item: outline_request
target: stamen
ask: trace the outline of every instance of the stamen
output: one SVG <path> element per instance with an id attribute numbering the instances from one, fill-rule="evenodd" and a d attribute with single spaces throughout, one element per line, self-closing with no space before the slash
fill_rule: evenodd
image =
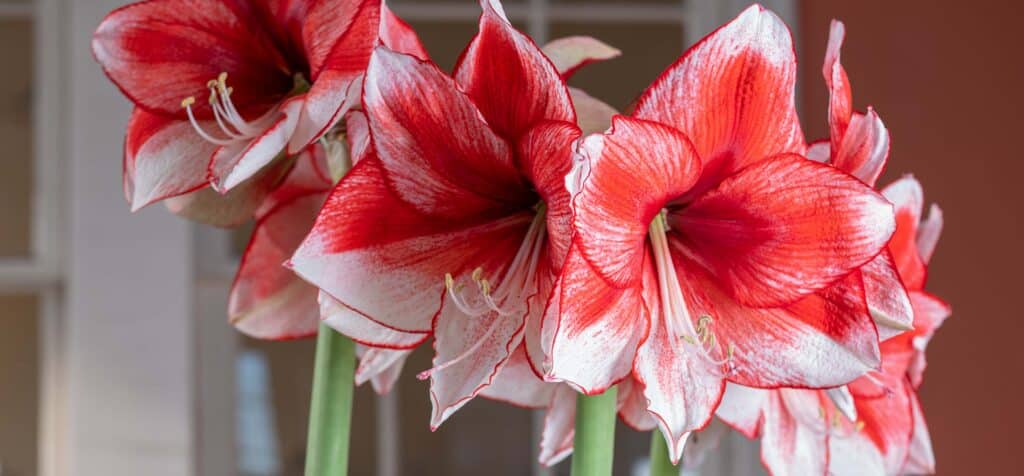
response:
<path id="1" fill-rule="evenodd" d="M 202 128 L 199 123 L 192 108 L 196 103 L 195 97 L 190 96 L 182 101 L 182 106 L 186 111 L 193 127 L 202 138 L 212 143 L 223 146 L 227 146 L 239 141 L 247 141 L 256 137 L 269 127 L 278 114 L 278 108 L 272 108 L 259 118 L 254 121 L 248 121 L 243 118 L 231 100 L 233 88 L 227 86 L 227 72 L 221 72 L 216 79 L 209 80 L 206 85 L 210 92 L 208 101 L 216 123 L 221 133 L 227 137 L 216 137 Z"/>
<path id="2" fill-rule="evenodd" d="M 825 390 L 826 394 L 840 412 L 851 421 L 857 421 L 857 413 L 853 397 L 846 386 L 842 386 Z"/>

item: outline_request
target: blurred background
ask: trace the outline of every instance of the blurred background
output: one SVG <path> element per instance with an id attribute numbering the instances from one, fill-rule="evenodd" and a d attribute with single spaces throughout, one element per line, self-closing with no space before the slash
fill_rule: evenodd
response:
<path id="1" fill-rule="evenodd" d="M 112 0 L 0 0 L 0 198 L 0 476 L 129 475 L 301 475 L 314 342 L 257 342 L 237 335 L 225 321 L 226 295 L 247 230 L 223 231 L 193 226 L 155 206 L 131 215 L 121 193 L 120 148 L 129 105 L 103 76 L 89 53 L 89 37 L 102 16 L 123 2 Z M 912 171 L 925 187 L 926 200 L 945 209 L 946 228 L 930 270 L 929 290 L 953 304 L 954 314 L 928 348 L 930 365 L 921 395 L 934 442 L 939 474 L 1024 474 L 1016 436 L 1024 422 L 1021 305 L 1014 305 L 1024 267 L 1021 132 L 1024 128 L 1024 56 L 1019 25 L 1024 9 L 1017 1 L 781 0 L 765 2 L 793 27 L 800 64 L 799 105 L 808 139 L 825 137 L 827 96 L 820 72 L 830 18 L 840 18 L 848 27 L 842 59 L 852 81 L 856 108 L 875 107 L 892 133 L 892 156 L 883 184 Z M 376 398 L 369 388 L 358 388 L 352 445 L 352 474 L 471 475 L 486 461 L 491 476 L 568 474 L 568 464 L 545 470 L 532 464 L 540 420 L 534 412 L 477 399 L 431 435 L 426 385 L 411 375 L 430 366 L 428 353 L 411 358 L 400 385 L 388 398 Z M 621 110 L 690 44 L 743 8 L 747 2 L 698 0 L 506 0 L 511 21 L 540 42 L 568 35 L 589 34 L 623 50 L 622 58 L 584 68 L 572 82 Z M 388 3 L 415 27 L 435 60 L 448 70 L 476 29 L 478 9 L 474 0 L 423 1 L 395 0 Z M 698 474 L 760 475 L 756 445 L 733 436 Z M 644 464 L 648 437 L 619 426 L 615 474 L 631 474 Z"/>

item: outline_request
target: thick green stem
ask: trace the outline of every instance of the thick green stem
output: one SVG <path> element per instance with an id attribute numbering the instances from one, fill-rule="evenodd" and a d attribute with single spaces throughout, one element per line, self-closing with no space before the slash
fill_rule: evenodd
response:
<path id="1" fill-rule="evenodd" d="M 315 361 L 314 378 L 308 432 L 305 476 L 347 476 L 354 374 L 355 364 L 355 350 L 353 341 L 321 323 L 318 334 Z"/>
<path id="2" fill-rule="evenodd" d="M 666 442 L 660 430 L 656 429 L 651 432 L 650 453 L 650 476 L 679 476 L 680 472 L 679 468 L 672 464 Z"/>
<path id="3" fill-rule="evenodd" d="M 616 387 L 612 387 L 602 394 L 593 396 L 578 395 L 577 402 L 573 456 L 571 466 L 571 476 L 611 476 L 614 451 L 614 439 L 616 420 Z"/>

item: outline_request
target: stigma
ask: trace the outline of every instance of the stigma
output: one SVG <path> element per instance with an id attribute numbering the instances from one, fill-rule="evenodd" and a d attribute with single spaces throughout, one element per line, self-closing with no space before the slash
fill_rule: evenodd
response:
<path id="1" fill-rule="evenodd" d="M 181 105 L 186 111 L 190 122 L 198 134 L 206 141 L 222 146 L 228 146 L 243 141 L 248 141 L 258 136 L 271 125 L 277 114 L 277 107 L 273 108 L 262 116 L 252 121 L 246 120 L 237 109 L 231 98 L 234 89 L 227 85 L 227 72 L 222 72 L 214 79 L 209 80 L 206 85 L 209 91 L 208 102 L 218 128 L 213 133 L 209 132 L 200 124 L 195 115 L 194 108 L 197 101 L 193 95 L 182 100 Z"/>

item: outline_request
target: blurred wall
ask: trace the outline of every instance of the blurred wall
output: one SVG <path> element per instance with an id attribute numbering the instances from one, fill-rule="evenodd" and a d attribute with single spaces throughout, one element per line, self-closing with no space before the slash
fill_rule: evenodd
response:
<path id="1" fill-rule="evenodd" d="M 929 290 L 953 304 L 954 313 L 929 346 L 929 367 L 921 394 L 937 454 L 939 474 L 1024 474 L 1018 427 L 1024 423 L 1022 399 L 1024 368 L 1021 340 L 1024 329 L 1024 317 L 1016 298 L 1021 297 L 1021 270 L 1024 266 L 1024 200 L 1021 196 L 1024 171 L 1024 52 L 1020 19 L 1024 18 L 1024 4 L 1012 1 L 882 1 L 804 0 L 801 7 L 803 110 L 808 138 L 825 137 L 827 97 L 820 71 L 831 17 L 846 22 L 848 37 L 841 56 L 851 80 L 856 108 L 875 107 L 892 133 L 892 154 L 882 185 L 910 171 L 923 183 L 926 201 L 939 203 L 945 212 L 946 227 L 930 269 Z"/>

